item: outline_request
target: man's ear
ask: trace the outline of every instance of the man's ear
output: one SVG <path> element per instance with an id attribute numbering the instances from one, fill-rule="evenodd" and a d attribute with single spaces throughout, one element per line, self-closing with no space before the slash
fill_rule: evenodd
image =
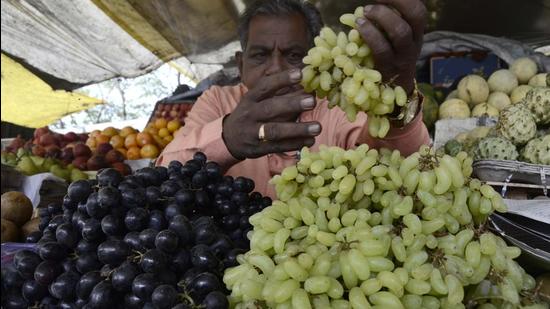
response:
<path id="1" fill-rule="evenodd" d="M 243 61 L 242 56 L 243 58 L 243 52 L 239 51 L 238 50 L 235 54 L 235 58 L 241 79 L 242 79 L 243 73 Z"/>

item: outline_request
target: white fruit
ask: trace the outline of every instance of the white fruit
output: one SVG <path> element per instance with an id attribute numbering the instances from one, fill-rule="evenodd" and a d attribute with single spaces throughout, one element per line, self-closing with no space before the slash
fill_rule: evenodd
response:
<path id="1" fill-rule="evenodd" d="M 452 99 L 458 98 L 458 90 L 454 89 L 456 90 L 451 91 L 447 96 L 445 100 L 446 101 Z"/>
<path id="2" fill-rule="evenodd" d="M 514 88 L 518 87 L 518 80 L 516 76 L 510 70 L 502 69 L 496 71 L 491 75 L 487 81 L 491 92 L 497 92 L 495 91 L 503 92 L 507 94 L 510 94 Z"/>
<path id="3" fill-rule="evenodd" d="M 523 57 L 515 60 L 510 67 L 510 69 L 517 77 L 520 84 L 526 84 L 537 72 L 537 65 L 534 61 L 527 57 Z"/>
<path id="4" fill-rule="evenodd" d="M 499 111 L 504 109 L 510 105 L 511 105 L 511 101 L 509 96 L 505 93 L 501 92 L 494 92 L 489 95 L 489 97 L 487 103 L 492 106 L 499 110 Z"/>
<path id="5" fill-rule="evenodd" d="M 523 100 L 524 97 L 525 99 L 526 94 L 534 87 L 532 87 L 528 85 L 520 85 L 513 90 L 510 96 L 510 97 L 512 104 L 514 104 L 518 103 Z"/>
<path id="6" fill-rule="evenodd" d="M 494 117 L 498 117 L 499 114 L 499 110 L 491 105 L 487 103 L 482 103 L 477 105 L 472 109 L 471 116 L 474 117 L 480 117 L 485 116 Z"/>
<path id="7" fill-rule="evenodd" d="M 439 112 L 439 119 L 451 119 L 449 118 L 458 119 L 462 119 L 470 117 L 470 110 L 468 104 L 464 101 L 460 99 L 451 99 L 444 102 L 440 105 Z"/>
<path id="8" fill-rule="evenodd" d="M 547 73 L 539 73 L 534 76 L 529 80 L 528 85 L 535 87 L 545 87 L 550 86 L 546 84 Z"/>
<path id="9" fill-rule="evenodd" d="M 473 105 L 475 105 L 487 101 L 489 93 L 489 87 L 486 81 L 481 77 L 477 75 L 468 75 L 460 81 L 457 88 L 458 90 L 458 97 L 462 100 Z"/>

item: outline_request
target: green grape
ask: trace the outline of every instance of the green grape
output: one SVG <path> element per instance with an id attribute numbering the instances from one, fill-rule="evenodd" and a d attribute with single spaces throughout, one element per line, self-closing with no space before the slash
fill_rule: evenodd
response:
<path id="1" fill-rule="evenodd" d="M 280 222 L 274 219 L 267 217 L 263 217 L 261 220 L 260 224 L 263 229 L 269 232 L 275 232 L 283 228 L 283 224 Z"/>
<path id="2" fill-rule="evenodd" d="M 447 285 L 444 280 L 439 269 L 433 269 L 430 275 L 430 280 L 431 288 L 437 293 L 442 295 L 446 295 L 448 293 L 448 289 Z"/>
<path id="3" fill-rule="evenodd" d="M 326 253 L 321 254 L 316 260 L 310 272 L 312 275 L 321 276 L 327 275 L 330 269 L 332 263 L 330 254 L 328 252 L 324 252 Z"/>
<path id="4" fill-rule="evenodd" d="M 435 185 L 436 180 L 436 176 L 434 172 L 432 171 L 422 171 L 420 175 L 418 187 L 418 189 L 424 191 L 428 192 L 432 191 L 432 190 Z"/>
<path id="5" fill-rule="evenodd" d="M 360 287 L 364 294 L 368 296 L 372 295 L 378 292 L 382 287 L 381 281 L 376 278 L 370 278 L 370 279 L 363 281 Z"/>
<path id="6" fill-rule="evenodd" d="M 369 258 L 368 259 L 368 265 L 371 271 L 374 272 L 378 272 L 386 270 L 386 271 L 390 271 L 394 269 L 394 263 L 389 259 L 383 257 L 377 256 L 373 256 Z"/>
<path id="7" fill-rule="evenodd" d="M 353 287 L 349 292 L 349 300 L 352 308 L 357 309 L 364 309 L 371 308 L 370 304 L 367 299 L 361 288 L 357 287 Z"/>
<path id="8" fill-rule="evenodd" d="M 336 242 L 336 238 L 335 234 L 321 231 L 319 231 L 316 236 L 317 241 L 318 241 L 322 244 L 328 247 L 332 246 Z"/>
<path id="9" fill-rule="evenodd" d="M 434 170 L 436 178 L 436 183 L 434 187 L 433 188 L 434 193 L 438 194 L 442 194 L 448 191 L 451 186 L 452 182 L 450 172 L 446 169 L 443 167 L 436 167 Z"/>
<path id="10" fill-rule="evenodd" d="M 488 233 L 483 233 L 479 238 L 481 248 L 480 249 L 483 254 L 491 256 L 491 255 L 496 254 L 495 253 L 497 249 L 496 241 L 494 236 L 492 233 L 486 232 Z"/>
<path id="11" fill-rule="evenodd" d="M 248 262 L 252 265 L 258 268 L 265 274 L 270 274 L 273 272 L 275 265 L 271 259 L 267 256 L 265 255 L 253 254 L 255 255 L 250 255 L 248 258 Z"/>
<path id="12" fill-rule="evenodd" d="M 476 241 L 472 241 L 466 245 L 465 252 L 464 256 L 465 256 L 466 261 L 470 266 L 474 267 L 478 267 L 481 257 L 481 252 L 480 243 Z"/>
<path id="13" fill-rule="evenodd" d="M 401 281 L 397 275 L 390 271 L 382 271 L 377 274 L 377 278 L 382 286 L 388 288 L 392 294 L 396 295 L 398 297 L 402 297 L 404 293 L 404 286 L 403 286 Z"/>
<path id="14" fill-rule="evenodd" d="M 343 194 L 349 194 L 352 192 L 355 187 L 356 181 L 355 177 L 351 174 L 349 174 L 345 176 L 340 183 L 339 188 L 339 192 Z"/>
<path id="15" fill-rule="evenodd" d="M 331 278 L 326 276 L 312 276 L 307 279 L 304 283 L 304 288 L 308 293 L 315 294 L 319 294 L 326 293 L 329 289 L 331 285 Z"/>
<path id="16" fill-rule="evenodd" d="M 295 290 L 297 290 L 300 286 L 299 282 L 295 280 L 291 279 L 288 279 L 280 284 L 278 288 L 274 291 L 274 301 L 278 303 L 282 303 L 290 299 L 292 296 Z"/>
<path id="17" fill-rule="evenodd" d="M 315 222 L 315 217 L 310 210 L 306 208 L 302 208 L 301 211 L 301 218 L 303 222 L 307 225 L 313 225 Z"/>
<path id="18" fill-rule="evenodd" d="M 303 289 L 299 288 L 293 292 L 291 301 L 292 303 L 292 307 L 295 308 L 303 308 L 305 309 L 312 308 L 307 292 Z"/>
<path id="19" fill-rule="evenodd" d="M 398 297 L 393 294 L 389 292 L 383 291 L 381 291 L 369 296 L 369 299 L 372 304 L 377 305 L 383 306 L 383 308 L 394 309 L 404 309 L 404 307 Z"/>
<path id="20" fill-rule="evenodd" d="M 403 262 L 403 267 L 409 271 L 409 273 L 413 269 L 423 264 L 427 261 L 428 257 L 428 254 L 423 250 L 422 251 L 418 251 L 408 255 L 404 263 Z"/>
<path id="21" fill-rule="evenodd" d="M 433 270 L 433 265 L 429 263 L 426 263 L 416 268 L 411 271 L 411 274 L 414 279 L 422 280 L 426 280 L 429 279 L 431 274 Z"/>
<path id="22" fill-rule="evenodd" d="M 368 259 L 357 249 L 350 249 L 348 253 L 348 260 L 350 265 L 352 269 L 355 273 L 359 280 L 367 280 L 370 276 L 370 271 Z"/>
<path id="23" fill-rule="evenodd" d="M 341 165 L 334 169 L 332 173 L 332 178 L 336 180 L 339 179 L 343 178 L 348 174 L 348 170 L 346 166 L 345 165 Z"/>
<path id="24" fill-rule="evenodd" d="M 399 236 L 397 236 L 392 239 L 391 247 L 394 257 L 400 262 L 404 262 L 406 258 L 407 254 L 402 238 Z"/>
<path id="25" fill-rule="evenodd" d="M 464 292 L 463 287 L 461 283 L 454 275 L 449 274 L 444 277 L 444 278 L 448 291 L 448 295 L 447 299 L 449 303 L 449 304 L 453 305 L 458 304 L 463 300 L 464 296 Z"/>
<path id="26" fill-rule="evenodd" d="M 275 233 L 273 247 L 275 252 L 279 254 L 283 253 L 285 244 L 291 234 L 291 230 L 284 228 L 281 229 Z M 294 219 L 292 218 L 286 218 L 289 219 Z"/>
<path id="27" fill-rule="evenodd" d="M 313 296 L 313 307 L 316 308 L 330 308 L 331 306 L 328 296 L 324 294 L 320 295 L 316 295 L 314 298 Z"/>
<path id="28" fill-rule="evenodd" d="M 416 279 L 412 278 L 414 279 L 409 279 L 408 283 L 405 286 L 405 288 L 409 293 L 417 295 L 422 295 L 426 294 L 431 290 L 431 286 L 428 282 L 421 280 Z"/>
<path id="29" fill-rule="evenodd" d="M 436 297 L 427 295 L 423 295 L 425 296 L 422 296 L 422 307 L 428 309 L 435 309 L 440 308 L 440 301 Z"/>
<path id="30" fill-rule="evenodd" d="M 349 256 L 347 252 L 341 252 L 339 258 L 339 263 L 342 277 L 344 281 L 346 288 L 350 289 L 356 286 L 357 286 L 358 280 L 357 276 L 351 265 L 349 261 Z M 369 266 L 371 266 L 370 264 L 369 262 Z"/>
<path id="31" fill-rule="evenodd" d="M 330 278 L 330 286 L 327 292 L 326 292 L 329 297 L 333 299 L 338 299 L 342 297 L 344 293 L 344 289 L 341 283 L 337 280 L 333 278 Z"/>

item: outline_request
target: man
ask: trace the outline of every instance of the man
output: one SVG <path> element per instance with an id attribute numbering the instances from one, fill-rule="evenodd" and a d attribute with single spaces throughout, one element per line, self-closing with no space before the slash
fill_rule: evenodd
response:
<path id="1" fill-rule="evenodd" d="M 241 18 L 239 32 L 242 48 L 236 55 L 242 83 L 232 87 L 212 87 L 198 99 L 186 120 L 186 124 L 159 157 L 157 164 L 166 165 L 172 160 L 187 161 L 198 151 L 204 152 L 210 160 L 218 162 L 228 175 L 249 177 L 255 181 L 257 191 L 271 197 L 275 196 L 274 188 L 268 182 L 271 177 L 281 172 L 284 168 L 297 162 L 297 152 L 306 145 L 316 151 L 321 144 L 348 148 L 367 142 L 372 147 L 386 147 L 400 150 L 404 154 L 413 153 L 421 145 L 430 141 L 419 110 L 408 124 L 396 120 L 385 139 L 374 139 L 367 134 L 366 114 L 360 114 L 355 122 L 350 123 L 343 112 L 337 108 L 329 110 L 326 100 L 317 100 L 300 87 L 302 59 L 313 45 L 313 38 L 318 34 L 322 24 L 319 12 L 310 4 L 297 0 L 260 0 L 248 8 Z M 413 108 L 419 105 L 414 89 L 415 64 L 421 47 L 426 14 L 425 8 L 420 0 L 377 0 L 377 4 L 365 6 L 364 17 L 357 20 L 358 30 L 373 52 L 376 69 L 381 72 L 385 80 L 394 79 L 396 84 L 401 85 L 413 99 L 407 104 Z"/>

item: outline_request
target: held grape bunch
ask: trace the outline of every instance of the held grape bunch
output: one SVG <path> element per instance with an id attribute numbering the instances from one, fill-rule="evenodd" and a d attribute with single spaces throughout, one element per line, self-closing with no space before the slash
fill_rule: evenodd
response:
<path id="1" fill-rule="evenodd" d="M 302 71 L 302 85 L 307 92 L 314 92 L 320 98 L 328 98 L 330 108 L 337 106 L 343 110 L 351 122 L 355 121 L 357 113 L 361 111 L 368 114 L 369 134 L 374 137 L 384 138 L 390 129 L 388 115 L 394 112 L 395 106 L 404 106 L 407 102 L 407 94 L 402 87 L 392 85 L 391 81 L 387 83 L 383 83 L 381 73 L 374 69 L 374 63 L 370 48 L 365 44 L 356 28 L 356 19 L 363 16 L 363 7 L 358 7 L 354 14 L 345 14 L 340 17 L 340 22 L 352 28 L 347 34 L 343 32 L 336 33 L 330 28 L 326 27 L 321 30 L 320 35 L 314 39 L 315 47 L 309 50 L 307 56 L 302 60 L 306 65 Z"/>

